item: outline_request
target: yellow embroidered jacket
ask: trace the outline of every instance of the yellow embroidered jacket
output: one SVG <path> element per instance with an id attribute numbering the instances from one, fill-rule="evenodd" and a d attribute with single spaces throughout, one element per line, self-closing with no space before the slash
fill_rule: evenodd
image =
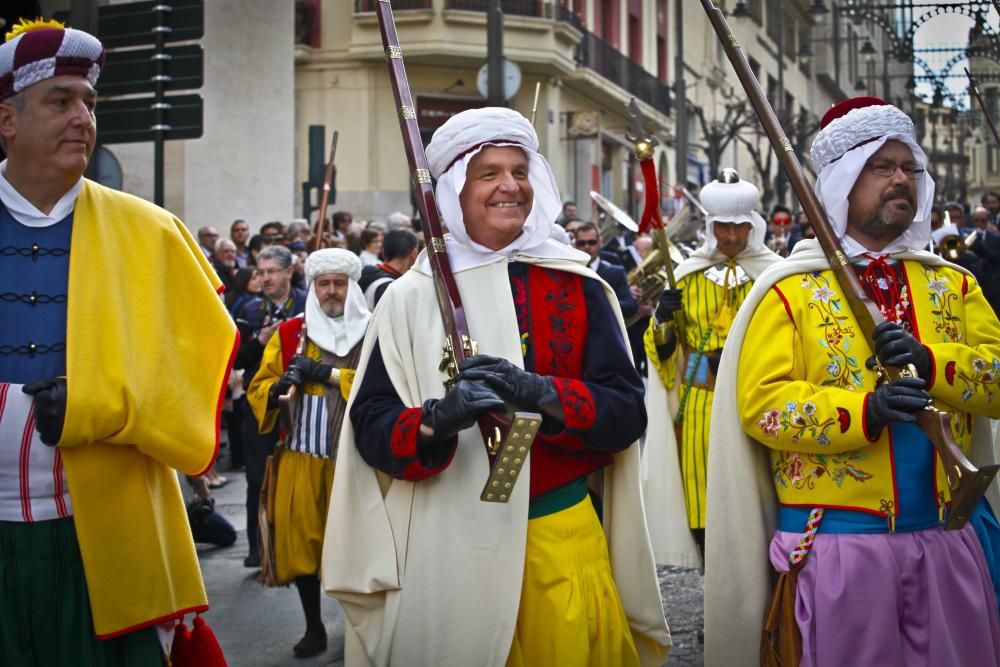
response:
<path id="1" fill-rule="evenodd" d="M 865 403 L 875 387 L 875 374 L 864 365 L 872 353 L 871 343 L 864 339 L 830 269 L 816 273 L 791 275 L 777 282 L 764 297 L 749 325 L 739 362 L 738 383 L 741 422 L 746 432 L 771 449 L 772 476 L 780 503 L 790 506 L 847 508 L 894 518 L 898 506 L 897 487 L 892 464 L 894 445 L 887 427 L 875 441 L 869 441 L 864 430 Z M 951 267 L 932 267 L 908 260 L 904 263 L 906 283 L 900 298 L 912 301 L 916 322 L 915 336 L 930 350 L 933 368 L 928 388 L 938 408 L 952 413 L 952 431 L 959 445 L 968 452 L 974 414 L 1000 418 L 1000 324 L 974 279 Z M 951 499 L 940 460 L 937 461 L 935 496 L 940 509 Z"/>
<path id="2" fill-rule="evenodd" d="M 200 475 L 211 465 L 217 452 L 222 401 L 238 339 L 236 328 L 216 292 L 222 284 L 183 224 L 164 210 L 142 200 L 85 180 L 74 210 L 67 309 L 67 407 L 61 448 L 97 636 L 105 639 L 207 607 L 207 599 L 175 469 L 190 475 Z"/>

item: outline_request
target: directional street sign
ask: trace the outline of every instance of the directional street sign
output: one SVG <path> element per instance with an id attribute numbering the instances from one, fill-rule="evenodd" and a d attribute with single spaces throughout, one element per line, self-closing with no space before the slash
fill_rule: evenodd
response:
<path id="1" fill-rule="evenodd" d="M 98 142 L 104 144 L 155 141 L 158 130 L 162 130 L 163 140 L 194 139 L 202 136 L 203 100 L 199 94 L 165 96 L 162 102 L 157 102 L 154 96 L 103 101 L 98 104 Z M 156 123 L 157 104 L 166 105 L 158 108 L 163 113 L 162 123 Z"/>
<path id="2" fill-rule="evenodd" d="M 124 4 L 102 5 L 98 8 L 98 36 L 107 50 L 155 43 L 158 33 L 163 33 L 165 43 L 201 39 L 204 32 L 204 0 L 160 0 L 155 2 L 137 2 Z M 166 18 L 162 26 L 157 16 L 157 8 L 167 6 Z M 69 12 L 56 12 L 53 17 L 64 22 L 70 20 Z"/>
<path id="3" fill-rule="evenodd" d="M 156 62 L 157 53 L 155 48 L 108 51 L 105 67 L 101 75 L 98 88 L 101 97 L 140 94 L 153 94 L 157 83 Z M 203 50 L 198 44 L 164 47 L 160 58 L 163 62 L 164 75 L 167 79 L 162 79 L 164 90 L 169 91 L 201 89 L 203 82 Z M 98 108 L 99 114 L 103 109 L 103 103 Z"/>
<path id="4" fill-rule="evenodd" d="M 98 142 L 102 144 L 152 141 L 154 145 L 154 202 L 162 206 L 164 195 L 164 141 L 197 138 L 202 137 L 203 105 L 201 95 L 195 94 L 166 96 L 166 92 L 200 89 L 203 84 L 203 50 L 199 44 L 176 44 L 202 39 L 204 32 L 204 0 L 158 0 L 98 6 L 97 11 L 97 35 L 107 50 L 105 66 L 97 88 L 99 97 L 97 108 Z M 65 22 L 69 17 L 69 12 L 60 12 L 54 17 Z"/>

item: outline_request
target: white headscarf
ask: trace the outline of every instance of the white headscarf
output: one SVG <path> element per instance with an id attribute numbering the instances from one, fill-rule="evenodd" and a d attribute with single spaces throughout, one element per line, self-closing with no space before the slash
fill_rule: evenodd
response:
<path id="1" fill-rule="evenodd" d="M 364 337 L 371 314 L 358 283 L 362 268 L 360 259 L 351 252 L 343 249 L 333 248 L 314 251 L 305 261 L 305 277 L 308 288 L 305 315 L 307 337 L 326 352 L 343 357 Z M 331 318 L 323 311 L 315 292 L 314 281 L 318 276 L 332 273 L 348 275 L 350 282 L 342 316 Z"/>
<path id="2" fill-rule="evenodd" d="M 846 234 L 848 210 L 848 197 L 867 161 L 889 140 L 896 140 L 905 144 L 911 151 L 915 162 L 926 171 L 917 181 L 916 214 L 909 228 L 879 253 L 885 254 L 926 248 L 931 240 L 930 216 L 934 195 L 934 183 L 927 170 L 928 158 L 917 142 L 912 120 L 899 109 L 888 104 L 876 104 L 853 109 L 829 122 L 817 135 L 812 145 L 811 156 L 815 167 L 819 173 L 815 189 L 817 195 L 826 212 L 835 235 L 840 238 L 846 254 L 852 258 L 872 251 Z"/>
<path id="3" fill-rule="evenodd" d="M 675 274 L 677 281 L 685 276 L 728 261 L 728 257 L 718 250 L 714 229 L 715 222 L 734 223 L 750 223 L 752 228 L 745 248 L 734 259 L 753 280 L 768 266 L 781 258 L 765 246 L 766 222 L 754 209 L 759 204 L 759 189 L 747 180 L 724 180 L 738 177 L 733 169 L 722 169 L 719 180 L 711 181 L 703 187 L 700 193 L 701 204 L 708 213 L 706 224 L 706 235 L 702 245 L 677 267 Z"/>
<path id="4" fill-rule="evenodd" d="M 426 150 L 431 173 L 438 179 L 435 192 L 442 219 L 449 232 L 445 238 L 452 270 L 456 272 L 508 259 L 516 253 L 542 258 L 557 258 L 586 263 L 590 259 L 586 254 L 551 239 L 552 226 L 561 213 L 562 205 L 554 175 L 547 161 L 537 152 L 538 142 L 534 128 L 521 114 L 506 108 L 489 107 L 464 111 L 447 120 L 435 133 Z M 473 241 L 466 230 L 459 197 L 465 183 L 469 162 L 487 146 L 514 146 L 522 149 L 528 159 L 528 178 L 534 192 L 532 205 L 521 234 L 506 247 L 495 251 Z"/>

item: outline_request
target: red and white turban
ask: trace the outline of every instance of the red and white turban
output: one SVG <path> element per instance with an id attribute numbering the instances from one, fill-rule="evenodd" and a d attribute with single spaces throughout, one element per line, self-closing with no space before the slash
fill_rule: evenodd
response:
<path id="1" fill-rule="evenodd" d="M 101 42 L 86 32 L 65 27 L 57 21 L 38 21 L 21 21 L 6 36 L 6 42 L 0 45 L 0 102 L 43 80 L 63 75 L 73 75 L 86 79 L 95 86 L 105 61 L 105 53 Z"/>
<path id="2" fill-rule="evenodd" d="M 928 164 L 927 156 L 918 144 L 913 124 L 910 118 L 898 108 L 878 98 L 868 96 L 847 99 L 831 107 L 821 119 L 821 129 L 814 139 L 811 151 L 811 158 L 818 175 L 815 192 L 826 211 L 835 235 L 842 240 L 846 254 L 853 257 L 869 251 L 846 234 L 848 210 L 848 196 L 868 160 L 890 139 L 904 143 L 910 150 L 916 163 L 926 170 Z M 917 181 L 916 214 L 910 227 L 881 252 L 888 253 L 906 250 L 918 250 L 926 248 L 930 240 L 930 216 L 935 186 L 930 174 L 926 171 Z"/>

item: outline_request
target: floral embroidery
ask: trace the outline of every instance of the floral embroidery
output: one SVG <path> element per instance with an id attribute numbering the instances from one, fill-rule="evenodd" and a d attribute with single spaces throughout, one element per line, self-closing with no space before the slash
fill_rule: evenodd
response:
<path id="1" fill-rule="evenodd" d="M 777 435 L 782 425 L 781 420 L 782 412 L 777 409 L 771 409 L 763 414 L 762 419 L 758 421 L 758 425 L 761 429 L 765 436 L 777 438 Z"/>
<path id="2" fill-rule="evenodd" d="M 841 489 L 845 480 L 850 479 L 861 482 L 871 479 L 872 475 L 855 465 L 868 458 L 868 453 L 859 449 L 833 455 L 817 454 L 803 454 L 792 452 L 782 452 L 772 466 L 775 483 L 783 488 L 813 489 L 817 480 L 826 475 Z"/>
<path id="3" fill-rule="evenodd" d="M 763 413 L 762 417 L 758 422 L 758 426 L 767 437 L 777 438 L 779 431 L 791 431 L 791 439 L 794 443 L 799 440 L 807 433 L 820 444 L 824 446 L 829 445 L 831 441 L 828 432 L 831 427 L 839 421 L 832 417 L 821 421 L 816 416 L 817 407 L 812 401 L 805 401 L 800 408 L 797 402 L 790 401 L 785 404 L 784 410 L 775 408 Z"/>
<path id="4" fill-rule="evenodd" d="M 930 267 L 925 266 L 921 268 L 927 281 L 927 287 L 933 308 L 930 312 L 935 317 L 934 326 L 935 332 L 942 335 L 943 342 L 959 342 L 964 338 L 964 334 L 958 330 L 957 323 L 961 321 L 953 312 L 953 308 L 959 297 L 957 293 L 951 289 L 947 281 L 943 278 Z"/>
<path id="5" fill-rule="evenodd" d="M 813 296 L 807 306 L 818 311 L 821 318 L 822 336 L 818 339 L 819 343 L 826 351 L 828 359 L 826 370 L 829 377 L 822 382 L 822 386 L 835 386 L 853 391 L 863 386 L 863 377 L 861 367 L 856 357 L 850 354 L 852 340 L 855 336 L 854 328 L 845 324 L 850 320 L 844 313 L 844 308 L 837 292 L 831 288 L 830 278 L 817 272 L 804 277 L 801 284 L 802 288 L 811 290 Z"/>
<path id="6" fill-rule="evenodd" d="M 980 391 L 984 392 L 987 402 L 992 402 L 996 390 L 1000 389 L 1000 360 L 994 359 L 990 363 L 981 358 L 975 358 L 972 363 L 973 372 L 969 374 L 964 371 L 957 371 L 956 376 L 964 387 L 961 397 L 961 401 L 967 401 Z"/>

